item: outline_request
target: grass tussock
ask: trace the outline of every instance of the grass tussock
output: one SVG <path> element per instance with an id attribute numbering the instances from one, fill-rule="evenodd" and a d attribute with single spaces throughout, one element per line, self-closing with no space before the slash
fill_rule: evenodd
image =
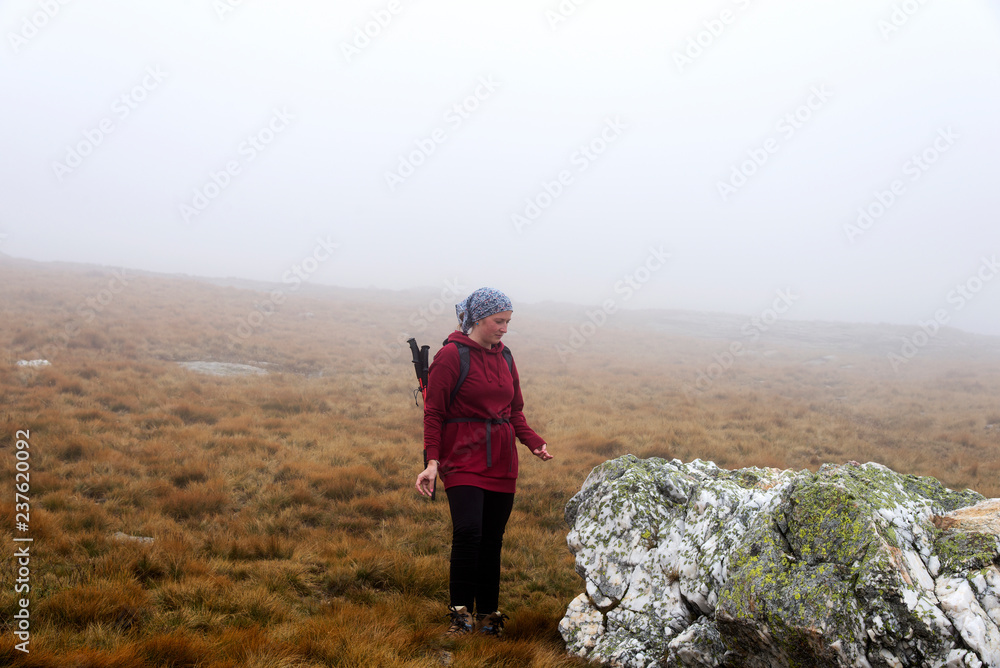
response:
<path id="1" fill-rule="evenodd" d="M 55 592 L 40 601 L 38 607 L 38 620 L 44 624 L 81 630 L 93 625 L 102 625 L 126 631 L 142 624 L 152 613 L 150 593 L 135 582 L 125 581 L 99 581 Z"/>
<path id="2" fill-rule="evenodd" d="M 741 358 L 706 387 L 697 380 L 725 344 L 660 334 L 644 327 L 607 326 L 564 362 L 554 348 L 565 341 L 569 325 L 526 310 L 509 339 L 520 369 L 529 420 L 546 439 L 556 459 L 543 464 L 522 450 L 519 491 L 505 541 L 501 605 L 510 618 L 505 642 L 444 641 L 450 526 L 445 498 L 430 503 L 412 490 L 421 462 L 421 410 L 413 405 L 410 352 L 396 340 L 417 304 L 390 301 L 373 306 L 368 299 L 331 291 L 294 294 L 249 337 L 235 331 L 259 295 L 185 280 L 138 277 L 74 337 L 66 333 L 78 306 L 108 283 L 106 273 L 48 269 L 0 259 L 6 317 L 0 325 L 0 438 L 11 444 L 19 430 L 31 430 L 32 653 L 17 652 L 10 633 L 0 634 L 0 665 L 108 667 L 173 666 L 223 667 L 440 666 L 446 654 L 456 666 L 583 666 L 567 654 L 556 627 L 568 604 L 583 588 L 565 544 L 563 509 L 594 466 L 619 455 L 711 460 L 724 467 L 817 468 L 826 462 L 877 461 L 902 472 L 935 476 L 947 485 L 1000 497 L 1000 356 L 986 349 L 924 350 L 899 373 L 891 372 L 883 351 L 858 347 L 827 352 L 796 345 Z M 194 374 L 175 363 L 196 360 L 264 365 L 267 376 L 217 377 Z M 0 610 L 15 610 L 13 570 L 0 568 Z M 14 526 L 15 504 L 0 501 L 0 526 Z M 38 369 L 14 367 L 15 360 L 44 357 L 54 364 Z M 14 481 L 14 458 L 5 457 L 0 477 Z M 451 323 L 440 320 L 431 338 L 443 338 Z M 0 558 L 11 562 L 10 540 Z"/>

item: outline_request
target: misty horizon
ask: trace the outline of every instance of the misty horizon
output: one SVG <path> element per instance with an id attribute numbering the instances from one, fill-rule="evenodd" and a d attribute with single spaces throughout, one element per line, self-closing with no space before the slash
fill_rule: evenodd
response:
<path id="1" fill-rule="evenodd" d="M 995 223 L 1000 191 L 993 185 L 1000 144 L 1000 9 L 985 0 L 959 0 L 945 6 L 911 0 L 850 1 L 827 7 L 730 0 L 711 6 L 668 6 L 636 0 L 612 5 L 573 0 L 482 6 L 439 0 L 285 4 L 224 0 L 188 6 L 103 0 L 86 4 L 16 0 L 1 7 L 0 80 L 8 94 L 0 191 L 0 253 L 21 259 L 85 263 L 169 274 L 349 288 L 445 290 L 448 281 L 503 289 L 518 304 L 553 302 L 609 310 L 657 309 L 759 316 L 780 303 L 780 320 L 896 324 L 927 332 L 932 323 L 978 334 L 1000 335 L 1000 230 Z"/>

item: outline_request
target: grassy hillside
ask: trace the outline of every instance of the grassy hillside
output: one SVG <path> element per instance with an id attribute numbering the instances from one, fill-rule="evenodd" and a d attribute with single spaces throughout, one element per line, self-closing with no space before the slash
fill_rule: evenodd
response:
<path id="1" fill-rule="evenodd" d="M 1000 362 L 995 340 L 955 337 L 955 344 L 930 346 L 895 373 L 886 360 L 886 347 L 846 345 L 864 338 L 892 342 L 894 334 L 860 329 L 839 339 L 768 338 L 724 368 L 711 366 L 732 342 L 717 332 L 705 339 L 663 328 L 663 313 L 621 314 L 560 356 L 585 310 L 553 305 L 517 307 L 508 339 L 521 373 L 529 422 L 546 438 L 556 459 L 545 464 L 523 453 L 519 490 L 505 545 L 501 606 L 511 617 L 506 641 L 443 642 L 450 526 L 445 499 L 429 502 L 412 488 L 421 466 L 421 410 L 414 405 L 407 335 L 437 347 L 454 322 L 434 294 L 236 286 L 88 267 L 46 265 L 1 258 L 0 274 L 0 561 L 16 564 L 14 537 L 30 536 L 30 655 L 15 650 L 16 568 L 0 568 L 0 664 L 24 666 L 440 666 L 447 651 L 456 666 L 571 666 L 556 628 L 567 604 L 583 588 L 565 544 L 563 507 L 595 465 L 621 454 L 711 460 L 725 467 L 817 468 L 822 462 L 878 461 L 902 472 L 936 476 L 948 485 L 1000 497 Z M 15 530 L 16 434 L 30 431 L 30 531 Z M 264 368 L 267 375 L 219 377 L 195 373 L 178 362 L 232 362 Z M 17 367 L 15 362 L 45 357 L 53 364 L 39 368 Z"/>

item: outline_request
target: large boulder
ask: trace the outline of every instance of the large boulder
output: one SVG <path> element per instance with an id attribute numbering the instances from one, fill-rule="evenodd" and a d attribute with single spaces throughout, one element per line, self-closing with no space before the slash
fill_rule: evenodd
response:
<path id="1" fill-rule="evenodd" d="M 772 667 L 1000 666 L 1000 500 L 986 501 L 973 491 L 950 491 L 934 479 L 898 474 L 878 464 L 825 466 L 817 472 L 764 469 L 721 470 L 710 462 L 635 458 L 631 454 L 598 466 L 566 506 L 567 540 L 587 589 L 570 604 L 559 628 L 570 651 L 610 666 Z"/>

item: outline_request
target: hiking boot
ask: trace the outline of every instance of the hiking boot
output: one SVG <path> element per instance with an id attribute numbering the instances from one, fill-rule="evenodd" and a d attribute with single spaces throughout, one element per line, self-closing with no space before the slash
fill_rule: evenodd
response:
<path id="1" fill-rule="evenodd" d="M 504 626 L 504 622 L 509 618 L 505 615 L 498 611 L 485 615 L 477 615 L 476 633 L 497 637 L 501 635 Z"/>
<path id="2" fill-rule="evenodd" d="M 449 612 L 451 619 L 451 624 L 446 634 L 448 636 L 456 636 L 472 632 L 474 625 L 474 616 L 467 610 L 466 606 L 449 606 Z"/>

